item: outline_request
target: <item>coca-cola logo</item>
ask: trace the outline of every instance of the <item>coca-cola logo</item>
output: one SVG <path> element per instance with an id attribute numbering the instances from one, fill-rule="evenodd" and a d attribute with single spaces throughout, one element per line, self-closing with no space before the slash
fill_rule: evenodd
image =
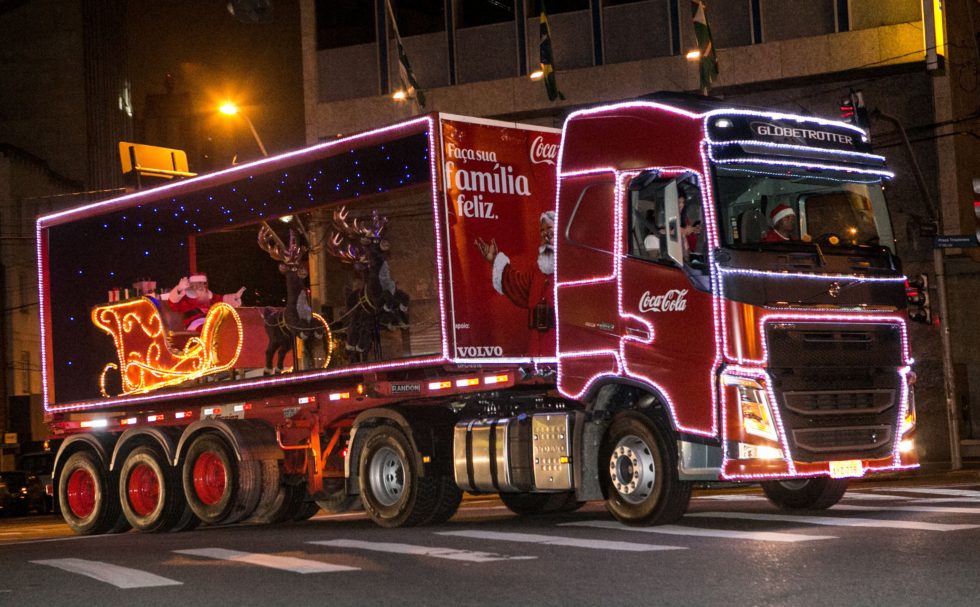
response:
<path id="1" fill-rule="evenodd" d="M 665 293 L 656 295 L 652 295 L 649 291 L 644 292 L 640 299 L 639 306 L 640 313 L 651 312 L 680 312 L 685 310 L 687 301 L 686 300 L 687 289 L 671 289 Z"/>
<path id="2" fill-rule="evenodd" d="M 540 164 L 542 163 L 554 165 L 558 154 L 558 145 L 554 143 L 545 143 L 543 136 L 539 135 L 532 142 L 530 150 L 530 161 L 534 164 Z"/>

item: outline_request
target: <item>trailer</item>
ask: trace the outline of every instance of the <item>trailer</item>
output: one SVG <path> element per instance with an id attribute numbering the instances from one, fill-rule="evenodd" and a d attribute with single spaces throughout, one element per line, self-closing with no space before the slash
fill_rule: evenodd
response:
<path id="1" fill-rule="evenodd" d="M 590 500 L 605 500 L 611 514 L 627 524 L 664 524 L 684 515 L 693 482 L 760 481 L 770 499 L 784 508 L 826 508 L 840 499 L 848 478 L 914 467 L 914 409 L 902 273 L 879 183 L 890 175 L 860 129 L 838 122 L 720 105 L 708 99 L 659 96 L 575 112 L 560 130 L 436 113 L 211 174 L 41 217 L 37 224 L 45 415 L 58 448 L 53 481 L 65 520 L 78 533 L 181 530 L 204 524 L 273 523 L 362 506 L 379 526 L 438 524 L 453 516 L 464 493 L 498 493 L 505 506 L 520 514 L 571 510 Z"/>

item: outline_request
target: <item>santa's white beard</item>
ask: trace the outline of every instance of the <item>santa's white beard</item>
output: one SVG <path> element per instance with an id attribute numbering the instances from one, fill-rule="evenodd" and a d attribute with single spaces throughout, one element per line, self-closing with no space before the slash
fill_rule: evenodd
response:
<path id="1" fill-rule="evenodd" d="M 552 275 L 554 272 L 554 254 L 552 248 L 547 246 L 543 246 L 539 248 L 539 255 L 537 259 L 537 263 L 540 271 L 546 275 Z"/>

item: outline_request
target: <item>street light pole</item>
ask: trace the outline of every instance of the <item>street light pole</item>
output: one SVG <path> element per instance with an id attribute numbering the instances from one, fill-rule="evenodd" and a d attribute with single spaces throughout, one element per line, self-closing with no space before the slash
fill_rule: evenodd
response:
<path id="1" fill-rule="evenodd" d="M 226 115 L 232 116 L 237 115 L 241 117 L 248 126 L 263 156 L 268 157 L 267 151 L 254 125 L 247 115 L 235 104 L 231 102 L 226 102 L 219 107 L 219 111 Z"/>

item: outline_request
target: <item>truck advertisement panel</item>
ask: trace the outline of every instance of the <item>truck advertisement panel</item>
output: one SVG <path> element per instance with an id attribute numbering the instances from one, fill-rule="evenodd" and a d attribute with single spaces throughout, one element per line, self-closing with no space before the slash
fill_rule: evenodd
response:
<path id="1" fill-rule="evenodd" d="M 552 237 L 560 131 L 499 122 L 442 119 L 443 174 L 446 203 L 455 336 L 452 355 L 458 359 L 553 358 L 555 323 L 553 302 L 554 272 Z"/>

